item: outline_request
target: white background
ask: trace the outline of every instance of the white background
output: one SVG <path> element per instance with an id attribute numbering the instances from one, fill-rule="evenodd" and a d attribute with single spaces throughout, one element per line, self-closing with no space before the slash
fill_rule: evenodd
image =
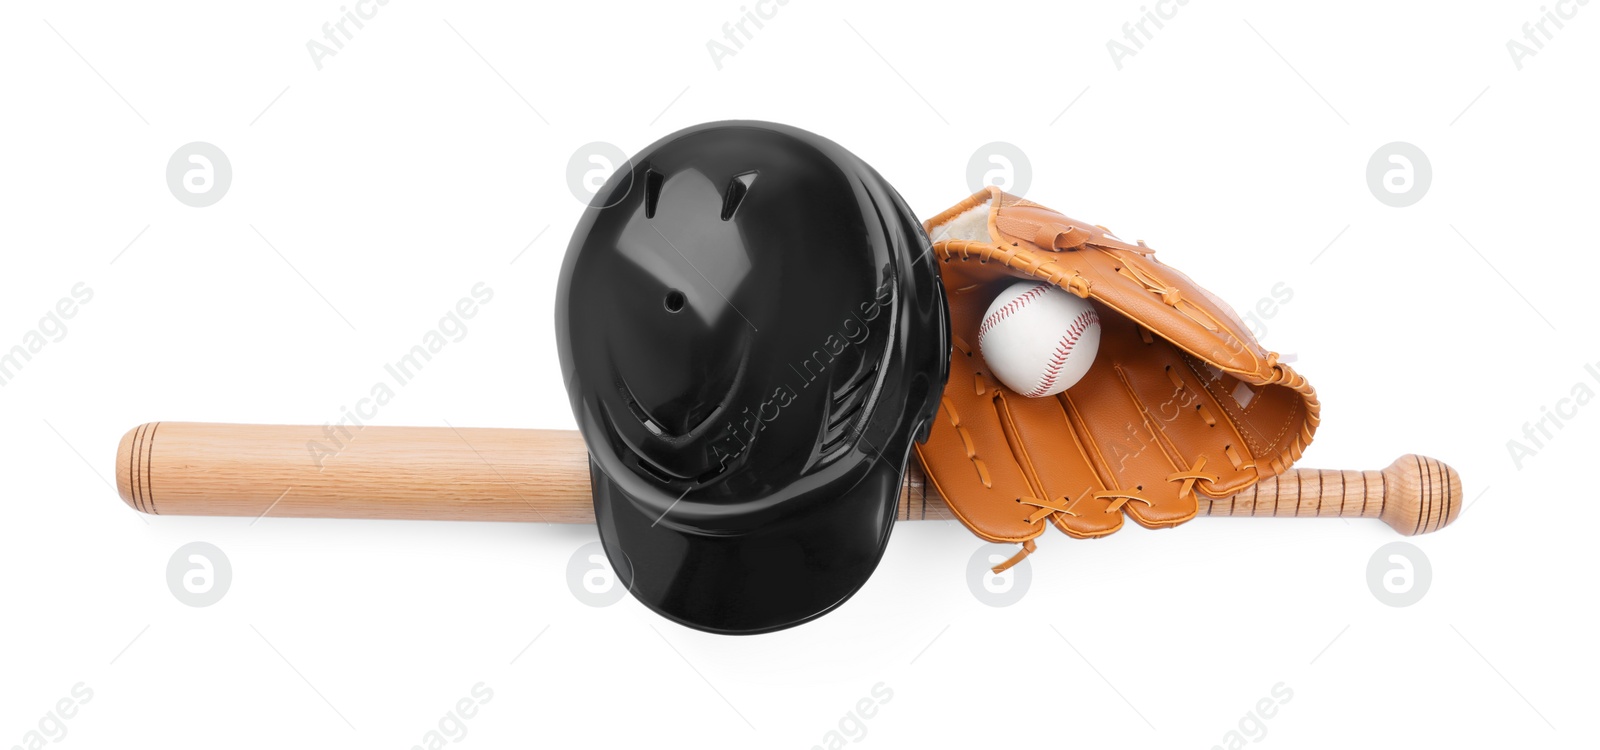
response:
<path id="1" fill-rule="evenodd" d="M 1518 69 L 1506 47 L 1549 1 L 1318 4 L 1193 0 L 1117 69 L 1107 48 L 1145 2 L 898 5 L 792 0 L 717 68 L 707 48 L 748 2 L 469 5 L 393 0 L 318 70 L 306 48 L 344 0 L 259 4 L 7 3 L 1 14 L 0 349 L 18 344 L 78 281 L 95 296 L 0 393 L 5 512 L 0 539 L 0 748 L 21 742 L 78 682 L 94 692 L 55 738 L 61 747 L 413 747 L 480 681 L 494 693 L 452 746 L 813 747 L 844 724 L 860 746 L 1216 746 L 1281 682 L 1294 693 L 1249 743 L 1283 747 L 1594 746 L 1594 453 L 1600 405 L 1587 404 L 1518 468 L 1506 445 L 1578 386 L 1600 393 L 1595 278 L 1597 5 L 1584 6 Z M 567 589 L 567 558 L 597 535 L 587 526 L 139 517 L 108 486 L 116 443 L 126 429 L 149 420 L 333 422 L 479 281 L 495 299 L 379 416 L 378 424 L 571 428 L 552 338 L 555 273 L 581 206 L 568 189 L 568 160 L 594 140 L 633 152 L 679 127 L 730 117 L 783 121 L 831 137 L 871 162 L 925 216 L 968 195 L 967 163 L 985 143 L 1014 143 L 1032 165 L 1027 197 L 1137 238 L 1243 311 L 1283 282 L 1294 294 L 1265 325 L 1264 342 L 1296 360 L 1324 398 L 1324 422 L 1301 466 L 1379 469 L 1404 452 L 1432 455 L 1460 468 L 1470 505 L 1453 527 L 1412 540 L 1432 562 L 1433 586 L 1417 605 L 1392 609 L 1367 589 L 1367 560 L 1396 534 L 1378 521 L 1202 519 L 1160 534 L 1133 527 L 1093 544 L 1049 534 L 1031 559 L 1032 587 L 1017 605 L 992 609 L 969 593 L 965 567 L 978 541 L 956 523 L 902 524 L 877 574 L 848 605 L 807 626 L 751 639 L 712 636 L 666 623 L 631 600 L 590 608 Z M 196 539 L 218 545 L 233 563 L 232 588 L 217 605 L 191 609 L 167 591 L 167 558 Z M 233 164 L 232 188 L 210 208 L 182 205 L 165 185 L 167 159 L 192 140 L 216 144 Z M 1408 209 L 1382 205 L 1365 183 L 1368 157 L 1394 140 L 1417 145 L 1433 165 L 1429 192 Z M 861 728 L 847 716 L 879 683 L 893 694 Z"/>

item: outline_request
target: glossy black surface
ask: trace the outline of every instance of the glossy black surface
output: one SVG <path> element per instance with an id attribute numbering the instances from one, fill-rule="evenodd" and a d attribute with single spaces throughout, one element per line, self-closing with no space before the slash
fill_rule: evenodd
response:
<path id="1" fill-rule="evenodd" d="M 918 221 L 893 189 L 872 169 L 835 143 L 795 128 L 757 122 L 722 122 L 682 130 L 645 149 L 609 179 L 576 229 L 562 268 L 556 309 L 559 355 L 575 415 L 590 451 L 593 489 L 602 541 L 620 580 L 650 608 L 685 625 L 721 633 L 757 633 L 796 625 L 835 608 L 857 590 L 875 568 L 887 542 L 911 441 L 925 432 L 945 380 L 949 336 L 942 291 Z"/>

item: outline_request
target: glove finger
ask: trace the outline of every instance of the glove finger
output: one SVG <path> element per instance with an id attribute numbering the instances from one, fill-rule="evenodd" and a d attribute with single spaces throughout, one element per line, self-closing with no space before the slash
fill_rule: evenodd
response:
<path id="1" fill-rule="evenodd" d="M 1084 379 L 1057 398 L 1063 402 L 1070 424 L 1091 442 L 1098 467 L 1122 496 L 1108 501 L 1123 508 L 1140 524 L 1152 527 L 1171 526 L 1193 518 L 1198 508 L 1192 482 L 1172 479 L 1190 468 L 1159 425 L 1159 415 L 1171 411 L 1186 419 L 1198 419 L 1184 412 L 1185 403 L 1174 397 L 1183 395 L 1168 385 L 1169 398 L 1153 402 L 1130 385 L 1130 379 L 1146 372 L 1164 378 L 1171 363 L 1163 357 L 1178 357 L 1171 347 L 1145 344 L 1146 333 L 1128 318 L 1113 314 L 1101 317 L 1102 332 L 1095 364 Z"/>
<path id="2" fill-rule="evenodd" d="M 1012 428 L 1003 416 L 995 384 L 982 373 L 986 368 L 976 347 L 977 331 L 987 305 L 997 291 L 989 284 L 947 288 L 954 348 L 949 378 L 927 440 L 914 446 L 929 478 L 960 521 L 979 536 L 994 542 L 1022 542 L 1039 536 L 1045 524 L 1027 521 L 1033 508 L 1022 504 L 1021 499 L 1038 497 L 1042 492 L 1013 451 Z"/>
<path id="3" fill-rule="evenodd" d="M 1039 522 L 1048 517 L 1065 533 L 1080 538 L 1103 536 L 1117 531 L 1122 526 L 1122 515 L 1113 505 L 1114 501 L 1103 496 L 1107 488 L 1082 437 L 1088 433 L 1074 428 L 1061 398 L 1027 398 L 996 383 L 1002 415 L 1006 420 L 1023 467 L 1040 489 L 1039 504 L 1027 508 L 1029 520 Z"/>

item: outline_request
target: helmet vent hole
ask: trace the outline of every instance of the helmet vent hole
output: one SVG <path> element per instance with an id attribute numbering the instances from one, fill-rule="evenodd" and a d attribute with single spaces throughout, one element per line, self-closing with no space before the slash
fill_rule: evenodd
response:
<path id="1" fill-rule="evenodd" d="M 872 367 L 858 374 L 832 396 L 829 415 L 820 452 L 825 455 L 842 446 L 850 444 L 859 434 L 861 420 L 865 417 L 864 408 L 875 392 L 872 386 L 876 381 L 879 366 L 875 363 Z"/>
<path id="2" fill-rule="evenodd" d="M 670 313 L 678 313 L 685 307 L 686 301 L 686 297 L 683 292 L 673 289 L 668 291 L 664 298 L 663 303 L 665 309 Z"/>
<path id="3" fill-rule="evenodd" d="M 646 218 L 651 218 L 655 216 L 664 180 L 663 175 L 652 170 L 647 170 L 645 177 L 645 208 Z"/>
<path id="4" fill-rule="evenodd" d="M 724 222 L 732 218 L 740 204 L 744 199 L 758 174 L 753 171 L 736 175 L 730 182 L 726 190 L 721 218 Z"/>

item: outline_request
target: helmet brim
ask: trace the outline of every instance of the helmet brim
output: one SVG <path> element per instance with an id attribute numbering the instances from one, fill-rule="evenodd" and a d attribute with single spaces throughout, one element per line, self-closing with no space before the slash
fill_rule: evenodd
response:
<path id="1" fill-rule="evenodd" d="M 826 614 L 843 604 L 865 584 L 885 552 L 900 500 L 902 476 L 910 445 L 908 434 L 876 456 L 860 481 L 843 493 L 831 487 L 827 496 L 811 499 L 808 511 L 736 536 L 712 536 L 683 531 L 630 499 L 625 491 L 591 463 L 594 502 L 601 539 L 619 581 L 643 604 L 666 618 L 692 628 L 722 634 L 758 634 L 795 626 Z"/>

